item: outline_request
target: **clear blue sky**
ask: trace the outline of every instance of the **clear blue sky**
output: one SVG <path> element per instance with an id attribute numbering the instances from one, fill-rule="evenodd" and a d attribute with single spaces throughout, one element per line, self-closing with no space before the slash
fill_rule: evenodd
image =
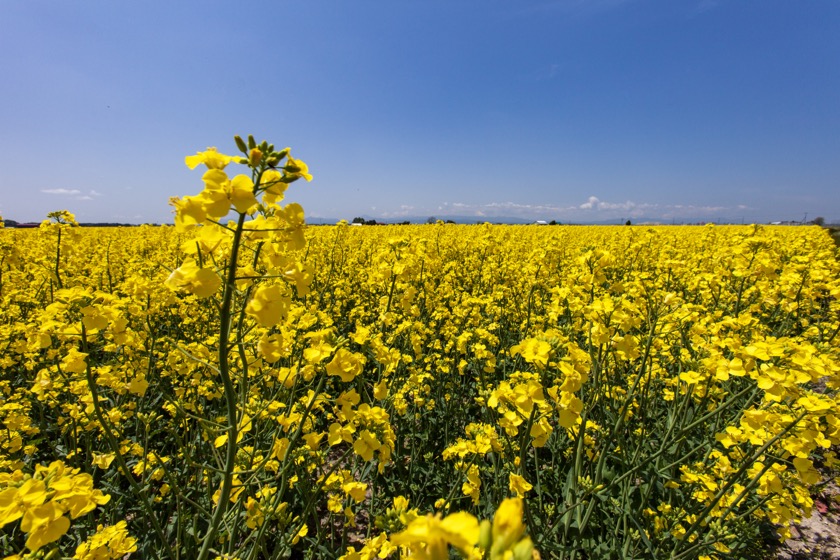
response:
<path id="1" fill-rule="evenodd" d="M 182 158 L 210 146 L 234 153 L 233 134 L 252 134 L 286 147 L 310 165 L 315 181 L 295 184 L 288 194 L 313 217 L 399 219 L 403 216 L 506 216 L 579 222 L 623 219 L 773 221 L 820 217 L 840 222 L 840 3 L 836 0 L 567 0 L 543 1 L 449 0 L 322 0 L 258 2 L 2 0 L 0 24 L 0 215 L 20 221 L 42 220 L 48 211 L 69 208 L 82 221 L 171 222 L 170 196 L 194 194 L 201 190 L 200 172 L 187 170 Z"/>

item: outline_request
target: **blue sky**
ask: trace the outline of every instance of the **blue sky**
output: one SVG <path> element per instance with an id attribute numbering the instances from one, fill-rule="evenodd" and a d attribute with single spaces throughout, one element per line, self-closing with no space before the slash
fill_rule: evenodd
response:
<path id="1" fill-rule="evenodd" d="M 823 217 L 840 222 L 840 3 L 835 0 L 570 0 L 505 2 L 493 0 L 321 0 L 258 2 L 144 2 L 5 0 L 0 27 L 0 215 L 20 221 L 42 220 L 49 211 L 68 208 L 82 221 L 165 222 L 173 219 L 167 198 L 200 192 L 200 172 L 186 169 L 182 158 L 210 145 L 233 154 L 233 134 L 251 134 L 284 147 L 308 163 L 315 181 L 294 184 L 287 199 L 301 202 L 311 217 L 401 220 L 404 216 L 500 216 L 582 222 L 625 219 L 766 221 Z"/>

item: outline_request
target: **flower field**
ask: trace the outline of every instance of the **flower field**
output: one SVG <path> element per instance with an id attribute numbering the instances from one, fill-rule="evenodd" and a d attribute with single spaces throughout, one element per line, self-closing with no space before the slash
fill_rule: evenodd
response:
<path id="1" fill-rule="evenodd" d="M 840 266 L 837 247 L 822 229 L 760 226 L 610 227 L 465 226 L 448 224 L 376 227 L 306 226 L 302 207 L 283 199 L 294 180 L 311 178 L 305 164 L 273 146 L 238 140 L 241 157 L 209 150 L 187 158 L 189 167 L 203 166 L 201 193 L 173 200 L 176 227 L 78 228 L 69 212 L 56 212 L 36 230 L 0 229 L 0 552 L 11 558 L 285 558 L 570 558 L 760 558 L 769 531 L 787 537 L 789 523 L 809 514 L 815 489 L 838 465 L 840 361 Z"/>

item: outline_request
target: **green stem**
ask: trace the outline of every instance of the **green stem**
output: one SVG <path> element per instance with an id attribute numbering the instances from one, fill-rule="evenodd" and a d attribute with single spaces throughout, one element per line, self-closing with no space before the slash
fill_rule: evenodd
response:
<path id="1" fill-rule="evenodd" d="M 769 448 L 797 425 L 808 413 L 806 411 L 801 413 L 798 417 L 781 432 L 767 442 L 745 461 L 739 469 L 729 480 L 716 494 L 704 510 L 699 515 L 680 540 L 677 541 L 671 553 L 672 559 L 681 557 L 678 553 L 681 544 L 688 541 L 690 536 L 697 530 L 727 491 L 739 481 L 743 473 L 755 463 L 762 455 Z"/>
<path id="2" fill-rule="evenodd" d="M 55 274 L 56 278 L 59 288 L 63 288 L 63 283 L 60 276 L 60 260 L 61 250 L 60 252 L 61 244 L 61 234 L 62 232 L 60 224 L 58 227 L 58 234 L 56 250 Z"/>
<path id="3" fill-rule="evenodd" d="M 165 548 L 170 558 L 175 558 L 175 554 L 169 544 L 157 519 L 144 489 L 140 487 L 127 466 L 121 453 L 119 444 L 102 412 L 99 402 L 98 391 L 92 373 L 89 361 L 85 370 L 87 384 L 91 394 L 94 413 L 102 428 L 109 446 L 114 453 L 119 469 L 131 487 L 135 495 L 139 498 L 146 515 L 159 539 Z M 88 350 L 87 346 L 86 329 L 82 323 L 81 332 L 82 348 L 84 352 Z M 157 558 L 156 551 L 149 551 Z"/>
<path id="4" fill-rule="evenodd" d="M 240 213 L 234 233 L 220 313 L 220 331 L 218 357 L 219 361 L 218 372 L 223 384 L 227 410 L 228 434 L 225 463 L 220 494 L 207 532 L 203 539 L 202 547 L 197 560 L 206 560 L 211 551 L 212 544 L 215 540 L 222 520 L 227 510 L 231 493 L 237 448 L 238 423 L 237 412 L 237 395 L 230 375 L 229 358 L 229 338 L 231 326 L 231 307 L 236 288 L 236 276 L 238 256 L 246 214 Z"/>

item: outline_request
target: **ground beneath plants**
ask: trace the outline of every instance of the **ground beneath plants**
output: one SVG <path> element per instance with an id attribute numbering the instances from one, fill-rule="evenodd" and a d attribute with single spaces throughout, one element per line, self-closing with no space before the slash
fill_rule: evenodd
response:
<path id="1" fill-rule="evenodd" d="M 815 503 L 811 517 L 804 519 L 800 524 L 792 526 L 791 531 L 793 537 L 777 548 L 772 558 L 779 560 L 808 560 L 840 559 L 840 487 L 833 483 L 824 488 L 822 493 L 815 497 Z"/>

